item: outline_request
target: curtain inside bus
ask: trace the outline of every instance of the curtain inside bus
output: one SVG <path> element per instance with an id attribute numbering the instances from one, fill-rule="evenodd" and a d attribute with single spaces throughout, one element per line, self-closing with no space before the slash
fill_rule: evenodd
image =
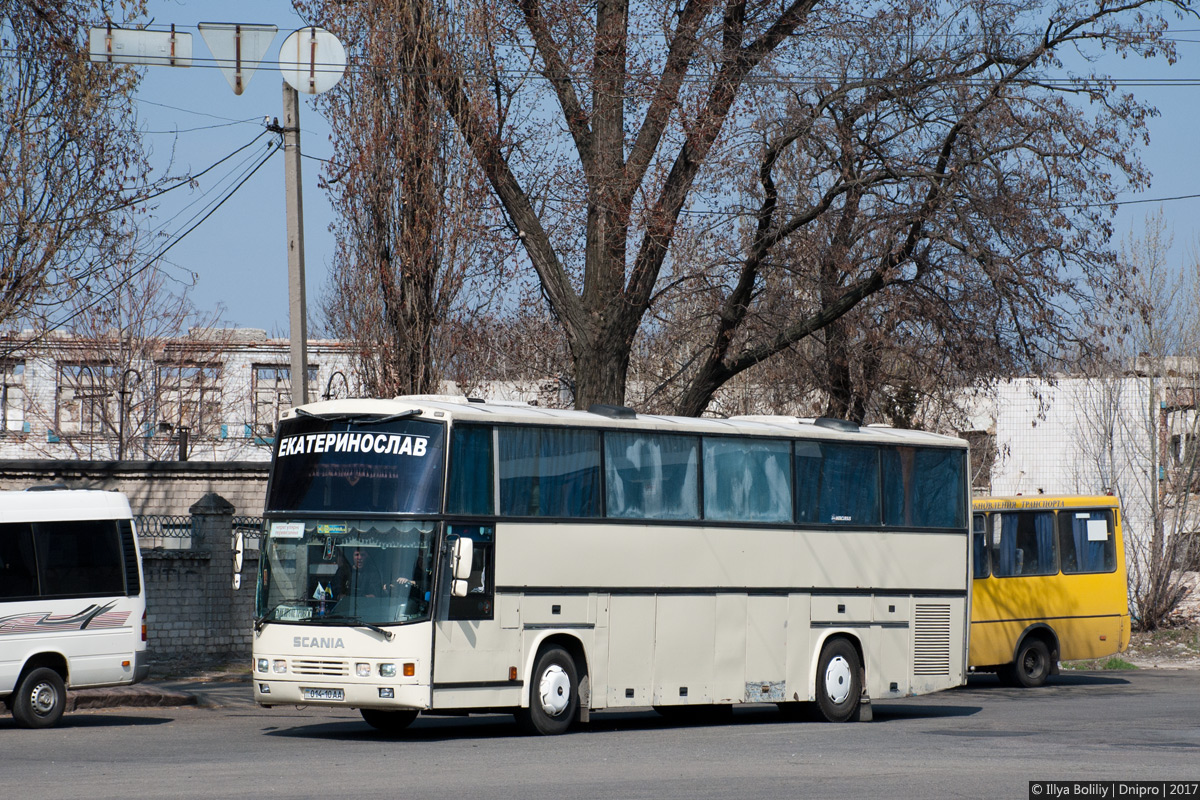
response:
<path id="1" fill-rule="evenodd" d="M 499 428 L 501 514 L 509 516 L 577 517 L 597 517 L 600 512 L 600 466 L 599 433 L 594 431 L 511 426 Z"/>
<path id="2" fill-rule="evenodd" d="M 447 494 L 447 514 L 494 515 L 493 490 L 493 462 L 492 429 L 487 426 L 455 424 L 452 433 L 449 474 Z"/>
<path id="3" fill-rule="evenodd" d="M 1108 512 L 1104 511 L 1090 511 L 1088 512 L 1061 512 L 1069 515 L 1070 539 L 1063 542 L 1063 572 L 1106 572 L 1115 569 L 1115 549 L 1114 538 Z M 1103 525 L 1103 531 L 1098 530 Z"/>

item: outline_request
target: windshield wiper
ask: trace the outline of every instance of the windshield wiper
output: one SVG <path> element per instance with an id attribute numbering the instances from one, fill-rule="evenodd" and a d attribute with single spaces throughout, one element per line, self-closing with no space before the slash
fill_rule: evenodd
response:
<path id="1" fill-rule="evenodd" d="M 372 415 L 352 414 L 316 414 L 301 408 L 296 408 L 296 416 L 318 419 L 331 422 L 351 422 L 363 425 L 376 425 L 407 418 L 421 414 L 420 409 L 412 409 L 381 417 L 376 417 Z"/>
<path id="2" fill-rule="evenodd" d="M 286 605 L 304 604 L 304 599 L 294 599 L 284 600 L 274 606 L 263 615 L 254 620 L 254 628 L 255 632 L 260 632 L 265 623 L 277 610 Z"/>
<path id="3" fill-rule="evenodd" d="M 394 639 L 394 633 L 377 625 L 371 623 L 355 620 L 351 617 L 347 615 L 327 615 L 316 620 L 317 624 L 322 624 L 335 621 L 348 623 L 352 627 L 358 627 L 365 628 L 382 635 L 388 640 Z"/>

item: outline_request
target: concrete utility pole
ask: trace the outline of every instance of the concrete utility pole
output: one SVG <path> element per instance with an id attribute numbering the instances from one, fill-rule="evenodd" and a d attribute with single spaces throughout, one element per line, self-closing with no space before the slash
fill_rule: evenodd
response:
<path id="1" fill-rule="evenodd" d="M 283 85 L 283 109 L 282 134 L 284 151 L 288 260 L 290 346 L 290 368 L 293 406 L 308 403 L 307 370 L 307 337 L 301 168 L 301 160 L 298 92 L 285 81 Z"/>

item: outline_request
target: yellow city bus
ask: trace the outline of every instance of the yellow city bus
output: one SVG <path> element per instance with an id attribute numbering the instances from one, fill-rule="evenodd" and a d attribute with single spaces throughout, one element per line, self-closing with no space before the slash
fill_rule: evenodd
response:
<path id="1" fill-rule="evenodd" d="M 1124 651 L 1129 643 L 1130 622 L 1120 506 L 1117 498 L 1108 496 L 976 498 L 973 505 L 973 587 L 968 665 L 975 671 L 996 671 L 1004 684 L 1031 687 L 1042 685 L 1050 674 L 1057 674 L 1059 660 L 1097 659 Z"/>

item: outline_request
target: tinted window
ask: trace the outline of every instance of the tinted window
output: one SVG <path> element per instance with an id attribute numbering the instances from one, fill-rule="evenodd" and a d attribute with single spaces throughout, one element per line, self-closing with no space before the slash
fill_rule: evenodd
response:
<path id="1" fill-rule="evenodd" d="M 310 417 L 298 417 L 281 422 L 267 505 L 267 510 L 299 511 L 341 511 L 426 514 L 440 512 L 444 451 L 444 428 L 440 424 L 410 419 L 373 424 L 361 421 L 333 421 Z"/>
<path id="2" fill-rule="evenodd" d="M 796 495 L 797 521 L 803 523 L 867 526 L 880 525 L 879 476 L 878 449 L 874 447 L 805 441 L 796 443 Z"/>
<path id="3" fill-rule="evenodd" d="M 34 597 L 38 593 L 32 529 L 30 523 L 0 523 L 0 598 Z"/>
<path id="4" fill-rule="evenodd" d="M 885 447 L 881 452 L 885 524 L 907 527 L 960 528 L 965 526 L 966 503 L 963 452 L 958 450 L 905 447 Z"/>
<path id="5" fill-rule="evenodd" d="M 648 434 L 620 433 L 605 433 L 604 437 L 605 455 L 606 516 L 619 518 L 695 520 L 699 518 L 698 483 L 699 440 L 694 437 Z"/>
<path id="6" fill-rule="evenodd" d="M 1116 569 L 1115 539 L 1112 512 L 1104 510 L 1084 511 L 1064 510 L 1058 513 L 1062 573 L 1085 573 L 1110 572 Z"/>
<path id="7" fill-rule="evenodd" d="M 994 512 L 989 519 L 991 538 L 991 564 L 993 574 L 999 577 L 1054 574 L 1058 572 L 1055 542 L 1054 512 L 1049 511 Z"/>
<path id="8" fill-rule="evenodd" d="M 508 516 L 595 517 L 600 514 L 600 468 L 599 433 L 594 431 L 529 427 L 503 427 L 499 429 L 500 483 L 501 513 Z"/>
<path id="9" fill-rule="evenodd" d="M 447 501 L 447 514 L 490 515 L 494 513 L 493 486 L 494 482 L 492 432 L 490 427 L 460 424 L 454 427 L 452 433 Z"/>
<path id="10" fill-rule="evenodd" d="M 115 520 L 96 521 L 43 522 L 32 525 L 40 575 L 41 595 L 49 596 L 125 595 L 124 558 Z"/>
<path id="11" fill-rule="evenodd" d="M 790 522 L 792 517 L 790 444 L 786 442 L 752 439 L 724 438 L 705 438 L 703 442 L 704 474 L 704 518 L 712 520 L 758 522 Z"/>
<path id="12" fill-rule="evenodd" d="M 449 592 L 451 585 L 449 573 L 450 559 L 445 559 L 447 573 L 445 582 L 447 618 L 453 620 L 473 620 L 492 619 L 494 614 L 494 529 L 490 526 L 466 525 L 451 525 L 447 532 L 450 537 L 467 537 L 473 541 L 471 574 L 467 580 L 467 593 L 465 597 L 453 597 Z"/>

